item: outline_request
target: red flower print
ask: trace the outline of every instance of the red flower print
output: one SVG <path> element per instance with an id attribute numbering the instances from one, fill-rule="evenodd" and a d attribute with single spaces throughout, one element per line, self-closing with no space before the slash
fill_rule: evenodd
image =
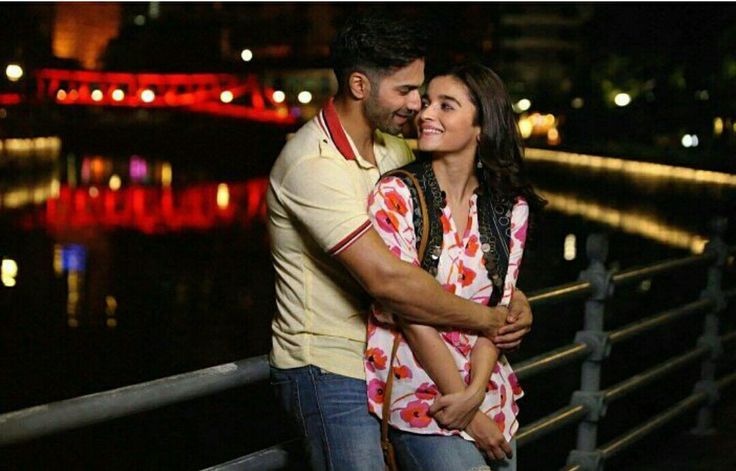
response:
<path id="1" fill-rule="evenodd" d="M 514 395 L 518 395 L 522 393 L 522 389 L 519 384 L 518 379 L 515 373 L 511 373 L 508 378 L 508 380 L 511 386 Z"/>
<path id="2" fill-rule="evenodd" d="M 375 201 L 375 192 L 371 192 L 369 195 L 367 203 L 368 208 L 372 207 Z"/>
<path id="3" fill-rule="evenodd" d="M 405 200 L 394 190 L 389 190 L 384 196 L 387 206 L 392 210 L 399 213 L 402 216 L 406 214 L 408 210 Z"/>
<path id="4" fill-rule="evenodd" d="M 493 418 L 494 422 L 498 425 L 499 430 L 504 431 L 505 429 L 505 414 L 502 412 L 497 413 Z"/>
<path id="5" fill-rule="evenodd" d="M 408 403 L 406 407 L 401 410 L 400 417 L 412 427 L 417 428 L 425 428 L 431 423 L 432 419 L 428 416 L 429 404 L 421 401 L 413 401 Z"/>
<path id="6" fill-rule="evenodd" d="M 459 277 L 462 283 L 462 287 L 466 287 L 472 284 L 476 276 L 476 272 L 471 269 L 466 267 L 465 265 L 461 263 L 459 268 L 460 272 Z"/>
<path id="7" fill-rule="evenodd" d="M 454 284 L 443 284 L 442 287 L 444 290 L 449 292 L 453 294 L 455 294 L 456 289 L 456 285 Z"/>
<path id="8" fill-rule="evenodd" d="M 413 375 L 411 371 L 407 366 L 403 365 L 402 366 L 394 367 L 393 369 L 393 373 L 398 381 L 402 379 L 407 378 L 412 379 Z"/>
<path id="9" fill-rule="evenodd" d="M 416 390 L 415 394 L 419 399 L 423 399 L 428 400 L 433 399 L 439 393 L 438 389 L 436 385 L 425 382 L 420 385 Z"/>
<path id="10" fill-rule="evenodd" d="M 397 246 L 394 246 L 390 247 L 390 250 L 395 256 L 400 258 L 401 256 L 401 248 Z"/>
<path id="11" fill-rule="evenodd" d="M 378 210 L 375 215 L 376 222 L 383 231 L 390 233 L 394 233 L 398 232 L 398 228 L 399 224 L 398 221 L 394 215 L 383 210 Z"/>
<path id="12" fill-rule="evenodd" d="M 366 366 L 371 372 L 375 372 L 377 370 L 375 369 L 382 370 L 386 368 L 387 357 L 384 352 L 379 348 L 371 348 L 366 350 L 365 355 Z"/>
<path id="13" fill-rule="evenodd" d="M 480 245 L 479 244 L 478 239 L 476 235 L 472 235 L 468 241 L 468 242 L 465 248 L 465 252 L 466 256 L 473 257 L 475 256 Z"/>
<path id="14" fill-rule="evenodd" d="M 451 230 L 451 226 L 449 221 L 444 212 L 441 216 L 441 220 L 444 234 L 448 234 Z"/>
<path id="15" fill-rule="evenodd" d="M 378 404 L 383 404 L 384 400 L 385 384 L 384 382 L 377 379 L 373 379 L 368 383 L 367 387 L 368 395 L 370 400 Z"/>

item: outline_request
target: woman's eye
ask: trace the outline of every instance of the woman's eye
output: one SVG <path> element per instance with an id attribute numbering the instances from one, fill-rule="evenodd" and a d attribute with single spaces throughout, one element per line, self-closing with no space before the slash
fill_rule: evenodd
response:
<path id="1" fill-rule="evenodd" d="M 442 110 L 445 111 L 449 111 L 454 109 L 450 104 L 444 103 L 443 103 L 441 107 Z"/>

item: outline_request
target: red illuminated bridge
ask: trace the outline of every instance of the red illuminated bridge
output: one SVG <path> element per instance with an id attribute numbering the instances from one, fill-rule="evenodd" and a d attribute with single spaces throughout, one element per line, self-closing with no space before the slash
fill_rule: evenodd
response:
<path id="1" fill-rule="evenodd" d="M 36 72 L 38 99 L 49 100 L 61 105 L 105 106 L 112 107 L 179 108 L 190 111 L 278 124 L 292 124 L 296 120 L 290 114 L 286 105 L 277 103 L 272 99 L 273 89 L 262 87 L 254 73 L 243 78 L 236 75 L 207 73 L 190 74 L 128 73 L 79 70 L 42 69 Z M 237 100 L 239 104 L 231 103 Z"/>

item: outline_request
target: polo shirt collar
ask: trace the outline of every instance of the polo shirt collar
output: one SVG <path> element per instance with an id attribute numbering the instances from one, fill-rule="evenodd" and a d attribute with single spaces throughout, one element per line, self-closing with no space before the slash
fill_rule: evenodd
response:
<path id="1" fill-rule="evenodd" d="M 331 97 L 317 116 L 317 121 L 330 142 L 340 153 L 347 160 L 354 160 L 363 167 L 370 167 L 374 166 L 360 156 L 352 140 L 345 130 L 341 123 L 334 105 L 334 97 Z M 383 136 L 379 131 L 375 131 L 374 136 L 374 147 L 376 158 L 378 165 L 384 156 L 383 147 L 385 144 Z"/>

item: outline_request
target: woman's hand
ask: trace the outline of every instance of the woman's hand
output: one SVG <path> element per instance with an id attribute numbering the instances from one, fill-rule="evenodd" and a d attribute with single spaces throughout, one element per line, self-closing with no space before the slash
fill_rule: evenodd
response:
<path id="1" fill-rule="evenodd" d="M 499 328 L 496 335 L 491 339 L 500 350 L 511 351 L 519 348 L 523 337 L 531 331 L 531 326 L 533 321 L 533 317 L 530 305 L 526 296 L 522 291 L 518 289 L 514 291 L 509 307 L 509 314 L 507 318 L 507 325 Z"/>
<path id="2" fill-rule="evenodd" d="M 451 429 L 464 430 L 469 424 L 482 403 L 485 396 L 485 391 L 481 388 L 477 388 L 470 386 L 462 392 L 445 395 L 438 395 L 434 402 L 430 407 L 429 412 L 430 416 L 434 417 L 444 428 Z"/>
<path id="3" fill-rule="evenodd" d="M 478 410 L 468 426 L 465 430 L 475 441 L 476 446 L 488 455 L 489 458 L 498 460 L 512 457 L 512 450 L 496 423 Z"/>

